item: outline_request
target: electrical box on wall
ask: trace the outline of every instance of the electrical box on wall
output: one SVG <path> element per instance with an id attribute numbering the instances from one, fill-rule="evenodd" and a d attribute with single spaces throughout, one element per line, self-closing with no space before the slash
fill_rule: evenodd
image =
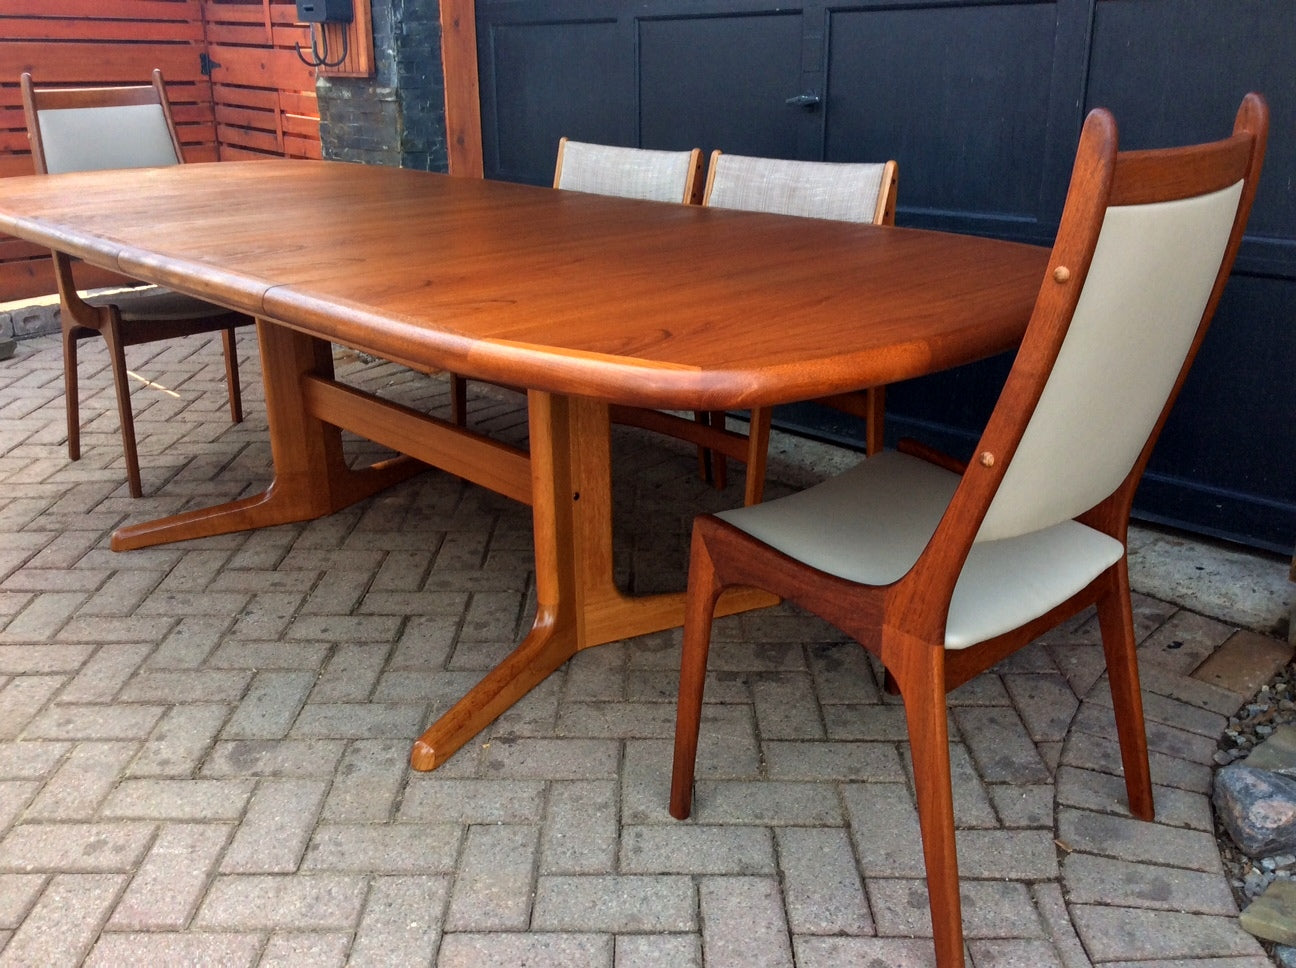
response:
<path id="1" fill-rule="evenodd" d="M 303 23 L 350 23 L 353 19 L 353 11 L 352 0 L 296 0 L 297 21 Z"/>

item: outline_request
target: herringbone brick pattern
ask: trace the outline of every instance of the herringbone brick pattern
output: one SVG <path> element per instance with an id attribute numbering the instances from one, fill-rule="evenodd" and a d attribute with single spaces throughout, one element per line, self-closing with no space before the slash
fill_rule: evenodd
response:
<path id="1" fill-rule="evenodd" d="M 786 607 L 719 622 L 693 821 L 676 823 L 665 812 L 679 633 L 660 634 L 583 652 L 433 774 L 413 774 L 406 764 L 410 741 L 520 639 L 531 614 L 530 518 L 527 509 L 435 471 L 325 520 L 120 554 L 107 550 L 114 526 L 257 491 L 268 479 L 269 460 L 255 339 L 243 337 L 247 422 L 228 424 L 216 343 L 200 340 L 133 348 L 145 500 L 127 497 L 104 357 L 94 342 L 83 348 L 84 459 L 65 459 L 60 358 L 53 340 L 28 341 L 0 370 L 0 965 L 178 965 L 703 966 L 929 965 L 930 931 L 902 715 L 864 653 L 831 629 Z M 1160 815 L 1155 825 L 1128 819 L 1095 626 L 1077 620 L 949 697 L 968 949 L 975 966 L 1268 965 L 1258 945 L 1237 927 L 1205 800 L 1216 737 L 1241 697 L 1188 675 L 1233 629 L 1146 597 L 1137 601 Z M 720 495 L 696 481 L 691 451 L 635 432 L 617 432 L 618 578 L 633 591 L 682 587 L 690 516 L 740 500 L 741 479 Z M 443 381 L 341 353 L 338 364 L 349 380 L 429 411 L 448 407 Z M 473 399 L 473 423 L 519 442 L 527 430 L 520 399 L 482 392 Z"/>

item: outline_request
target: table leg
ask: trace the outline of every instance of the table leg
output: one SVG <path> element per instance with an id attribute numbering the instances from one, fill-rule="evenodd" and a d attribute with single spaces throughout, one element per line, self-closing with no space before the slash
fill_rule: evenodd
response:
<path id="1" fill-rule="evenodd" d="M 312 519 L 338 510 L 424 470 L 424 465 L 407 458 L 397 458 L 354 471 L 344 463 L 340 429 L 311 416 L 305 405 L 301 379 L 308 374 L 333 377 L 331 344 L 258 319 L 257 326 L 261 353 L 274 472 L 273 481 L 265 491 L 251 497 L 121 528 L 112 537 L 111 548 L 120 552 L 164 543 Z"/>
<path id="2" fill-rule="evenodd" d="M 533 627 L 516 649 L 422 734 L 411 750 L 411 766 L 418 771 L 436 768 L 579 650 L 681 625 L 685 600 L 683 592 L 636 597 L 624 595 L 613 581 L 610 428 L 607 404 L 582 398 L 567 398 L 531 390 L 528 403 L 530 438 L 537 606 Z M 719 615 L 772 604 L 779 599 L 752 589 L 736 589 L 721 599 Z"/>

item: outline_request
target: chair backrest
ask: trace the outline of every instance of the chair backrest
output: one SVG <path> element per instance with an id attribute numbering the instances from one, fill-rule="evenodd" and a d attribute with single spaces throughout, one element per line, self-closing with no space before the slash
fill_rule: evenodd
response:
<path id="1" fill-rule="evenodd" d="M 29 73 L 22 74 L 21 85 L 27 126 L 36 171 L 41 174 L 175 165 L 184 159 L 169 108 L 161 72 L 155 69 L 149 85 L 66 88 L 36 88 Z"/>
<path id="2" fill-rule="evenodd" d="M 1094 112 L 1086 122 L 1072 185 L 1047 276 L 1022 348 L 981 444 L 982 461 L 1009 460 L 977 534 L 978 541 L 1006 538 L 1047 528 L 1118 498 L 1108 522 L 1123 531 L 1137 481 L 1210 321 L 1239 247 L 1264 155 L 1268 118 L 1263 99 L 1250 94 L 1240 108 L 1232 139 L 1188 148 L 1116 153 L 1116 126 L 1107 112 Z"/>
<path id="3" fill-rule="evenodd" d="M 572 141 L 564 137 L 559 143 L 553 187 L 596 194 L 665 202 L 697 203 L 700 191 L 701 153 L 699 149 L 672 151 L 611 146 Z"/>
<path id="4" fill-rule="evenodd" d="M 718 150 L 711 155 L 703 204 L 712 207 L 877 224 L 894 224 L 898 171 L 896 161 L 877 163 L 846 163 L 785 160 L 726 154 Z"/>

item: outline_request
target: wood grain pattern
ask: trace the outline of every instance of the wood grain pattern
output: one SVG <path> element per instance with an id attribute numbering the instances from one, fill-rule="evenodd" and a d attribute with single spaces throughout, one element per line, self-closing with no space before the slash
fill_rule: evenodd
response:
<path id="1" fill-rule="evenodd" d="M 648 203 L 368 166 L 273 160 L 254 164 L 190 165 L 130 177 L 88 173 L 40 182 L 19 178 L 0 182 L 0 228 L 115 269 L 410 365 L 638 406 L 717 409 L 784 402 L 900 380 L 1009 349 L 1021 337 L 1048 255 L 1035 247 L 937 233 Z"/>

